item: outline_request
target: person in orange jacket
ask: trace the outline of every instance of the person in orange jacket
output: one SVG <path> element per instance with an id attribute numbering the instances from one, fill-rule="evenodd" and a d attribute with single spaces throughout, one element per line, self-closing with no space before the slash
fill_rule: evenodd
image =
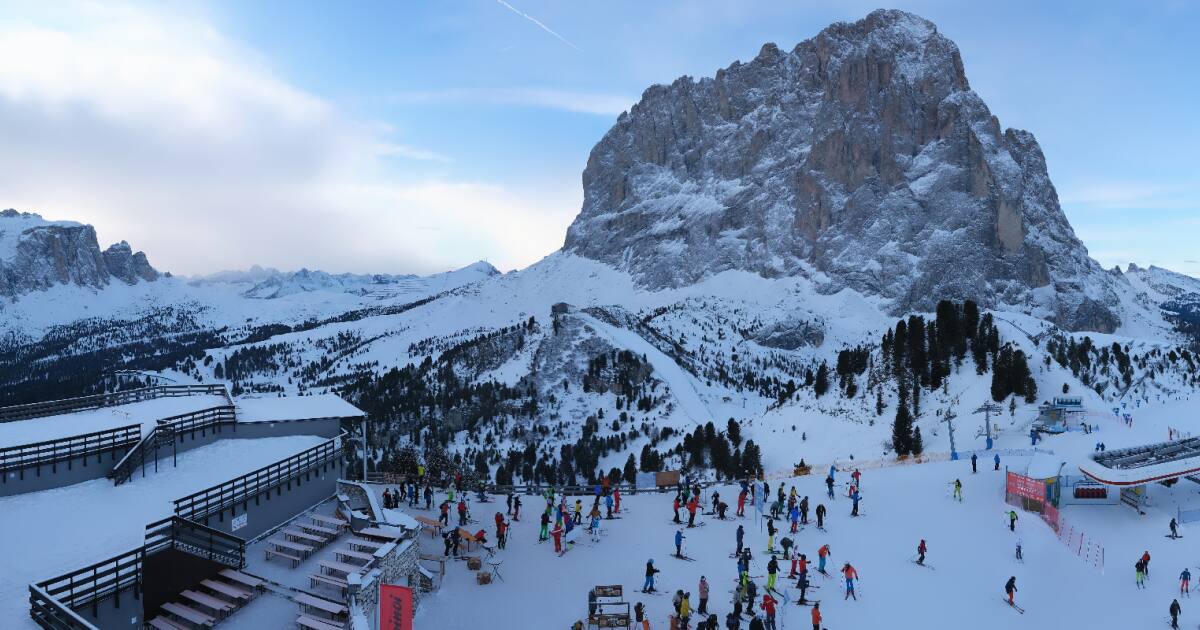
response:
<path id="1" fill-rule="evenodd" d="M 831 551 L 828 544 L 824 544 L 818 551 L 819 561 L 818 571 L 823 574 L 827 574 L 825 566 L 827 557 L 831 554 Z"/>
<path id="2" fill-rule="evenodd" d="M 765 624 L 765 628 L 768 630 L 776 630 L 775 618 L 776 614 L 776 607 L 777 601 L 768 593 L 764 593 L 762 601 L 762 607 L 766 615 Z"/>
<path id="3" fill-rule="evenodd" d="M 812 630 L 821 630 L 822 617 L 819 606 L 819 603 L 814 603 L 811 610 Z"/>
<path id="4" fill-rule="evenodd" d="M 697 511 L 699 507 L 699 499 L 698 495 L 692 497 L 687 506 L 689 513 L 688 527 L 695 527 L 694 522 Z"/>
<path id="5" fill-rule="evenodd" d="M 853 596 L 857 600 L 854 588 L 854 581 L 859 577 L 853 566 L 847 562 L 841 571 L 846 581 L 846 591 L 844 599 L 848 599 Z"/>
<path id="6" fill-rule="evenodd" d="M 677 494 L 673 502 L 673 506 L 674 514 L 673 523 L 680 524 L 681 522 L 679 515 L 679 511 L 681 504 L 680 496 Z"/>

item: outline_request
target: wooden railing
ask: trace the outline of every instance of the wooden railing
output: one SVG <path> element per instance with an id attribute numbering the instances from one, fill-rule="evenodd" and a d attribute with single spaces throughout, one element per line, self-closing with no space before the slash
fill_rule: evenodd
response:
<path id="1" fill-rule="evenodd" d="M 45 628 L 93 628 L 91 624 L 78 625 L 81 620 L 75 612 L 90 606 L 92 618 L 98 616 L 100 602 L 110 597 L 116 598 L 115 605 L 119 606 L 123 593 L 130 592 L 134 601 L 141 598 L 142 569 L 144 552 L 142 546 L 114 557 L 31 586 L 30 613 L 36 623 Z"/>
<path id="2" fill-rule="evenodd" d="M 140 425 L 134 424 L 107 430 L 52 440 L 10 447 L 0 448 L 0 474 L 7 483 L 7 472 L 50 466 L 56 473 L 58 462 L 71 462 L 77 458 L 130 448 L 137 444 L 140 436 Z"/>
<path id="3" fill-rule="evenodd" d="M 178 434 L 189 433 L 193 435 L 197 431 L 206 431 L 226 424 L 237 425 L 234 406 L 219 406 L 166 418 L 158 420 L 157 426 L 137 443 L 114 467 L 108 476 L 114 481 L 114 485 L 120 485 L 130 480 L 137 468 L 146 466 L 147 458 L 153 454 L 153 461 L 157 461 L 159 448 L 174 447 Z"/>
<path id="4" fill-rule="evenodd" d="M 220 563 L 235 569 L 242 569 L 245 565 L 245 540 L 241 538 L 177 516 L 173 516 L 146 526 L 145 542 L 144 549 L 147 556 L 169 548 Z"/>
<path id="5" fill-rule="evenodd" d="M 168 385 L 143 388 L 65 399 L 4 407 L 0 407 L 0 422 L 6 422 L 51 416 L 67 413 L 126 404 L 165 397 L 174 397 L 198 395 L 220 395 L 229 400 L 228 390 L 222 384 L 205 384 L 203 385 Z"/>
<path id="6" fill-rule="evenodd" d="M 174 501 L 176 515 L 199 522 L 205 522 L 209 516 L 239 503 L 243 503 L 256 496 L 288 483 L 316 468 L 332 465 L 342 456 L 341 449 L 342 440 L 347 434 L 343 431 L 340 435 L 295 455 L 236 478 Z"/>

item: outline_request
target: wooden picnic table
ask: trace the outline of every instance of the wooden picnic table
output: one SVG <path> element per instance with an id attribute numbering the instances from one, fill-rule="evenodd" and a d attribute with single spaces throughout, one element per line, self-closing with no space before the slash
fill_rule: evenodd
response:
<path id="1" fill-rule="evenodd" d="M 429 528 L 431 538 L 440 535 L 442 526 L 441 521 L 417 514 L 414 518 L 417 522 Z"/>
<path id="2" fill-rule="evenodd" d="M 338 534 L 337 530 L 314 524 L 299 524 L 299 527 L 306 532 L 315 532 L 319 534 L 322 534 L 330 538 L 334 537 Z"/>
<path id="3" fill-rule="evenodd" d="M 348 575 L 352 573 L 357 573 L 363 568 L 360 566 L 352 565 L 340 562 L 328 560 L 320 561 L 320 566 L 333 572 Z"/>
<path id="4" fill-rule="evenodd" d="M 336 616 L 340 616 L 348 613 L 348 608 L 341 604 L 304 593 L 299 593 L 292 598 L 301 605 L 302 609 L 314 608 Z"/>
<path id="5" fill-rule="evenodd" d="M 363 561 L 365 563 L 369 562 L 375 558 L 372 554 L 359 552 L 348 549 L 338 549 L 334 551 L 335 556 L 338 560 L 349 559 L 354 559 Z"/>
<path id="6" fill-rule="evenodd" d="M 190 608 L 174 602 L 170 602 L 162 606 L 163 609 L 192 623 L 206 627 L 212 627 L 216 620 L 212 617 Z"/>
<path id="7" fill-rule="evenodd" d="M 263 587 L 264 583 L 262 580 L 233 569 L 225 569 L 218 573 L 222 576 L 239 583 L 252 589 L 257 589 Z"/>
<path id="8" fill-rule="evenodd" d="M 286 538 L 295 539 L 300 542 L 310 542 L 320 544 L 327 542 L 325 538 L 304 532 L 297 529 L 289 528 L 281 531 Z"/>
<path id="9" fill-rule="evenodd" d="M 313 547 L 280 539 L 273 538 L 267 541 L 269 544 L 278 549 L 295 551 L 305 556 L 309 555 L 314 551 Z"/>
<path id="10" fill-rule="evenodd" d="M 356 533 L 360 536 L 364 536 L 370 538 L 380 538 L 389 541 L 393 541 L 399 538 L 401 536 L 375 527 L 371 527 L 369 528 L 365 528 L 357 532 Z"/>
<path id="11" fill-rule="evenodd" d="M 249 600 L 252 596 L 251 592 L 229 584 L 209 579 L 207 579 L 200 582 L 201 585 L 226 596 L 241 600 Z"/>
<path id="12" fill-rule="evenodd" d="M 315 523 L 326 525 L 340 529 L 348 526 L 348 523 L 343 519 L 317 514 L 313 514 L 309 516 Z"/>
<path id="13" fill-rule="evenodd" d="M 381 543 L 360 538 L 353 537 L 348 540 L 347 544 L 351 549 L 360 550 L 360 551 L 364 550 L 372 553 L 378 550 L 384 546 L 384 543 Z"/>
<path id="14" fill-rule="evenodd" d="M 206 594 L 191 590 L 184 590 L 179 594 L 183 597 L 202 606 L 220 613 L 225 613 L 234 609 L 236 607 L 231 603 Z"/>

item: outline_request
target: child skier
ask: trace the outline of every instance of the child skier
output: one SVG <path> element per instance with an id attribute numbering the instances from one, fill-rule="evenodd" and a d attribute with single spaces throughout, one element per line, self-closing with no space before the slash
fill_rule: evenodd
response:
<path id="1" fill-rule="evenodd" d="M 921 539 L 917 549 L 919 556 L 915 563 L 923 565 L 927 549 L 926 542 L 924 539 Z"/>
<path id="2" fill-rule="evenodd" d="M 1180 592 L 1184 595 L 1190 597 L 1190 590 L 1189 585 L 1191 576 L 1189 571 L 1186 567 L 1180 575 Z"/>
<path id="3" fill-rule="evenodd" d="M 554 542 L 554 552 L 562 554 L 562 547 L 561 543 L 563 534 L 563 527 L 561 522 L 556 522 L 554 529 L 550 532 Z"/>
<path id="4" fill-rule="evenodd" d="M 1022 545 L 1021 541 L 1019 538 L 1016 544 L 1016 559 L 1023 562 Z"/>
<path id="5" fill-rule="evenodd" d="M 1144 589 L 1145 573 L 1145 564 L 1143 560 L 1139 559 L 1135 565 L 1135 584 L 1140 589 Z"/>
<path id="6" fill-rule="evenodd" d="M 962 502 L 963 498 L 962 491 L 962 484 L 960 479 L 956 479 L 954 483 L 954 499 Z"/>
<path id="7" fill-rule="evenodd" d="M 826 560 L 831 552 L 829 545 L 825 543 L 818 551 L 819 562 L 818 571 L 823 574 L 827 574 L 826 569 Z"/>
<path id="8" fill-rule="evenodd" d="M 1010 531 L 1015 532 L 1015 524 L 1018 520 L 1018 516 L 1015 510 L 1010 510 L 1008 514 L 1009 521 L 1010 527 Z"/>
<path id="9" fill-rule="evenodd" d="M 825 482 L 827 486 L 827 495 L 830 500 L 833 500 L 835 497 L 833 487 L 834 483 L 834 479 L 832 473 L 826 477 Z"/>
<path id="10" fill-rule="evenodd" d="M 650 593 L 655 592 L 655 573 L 661 572 L 654 567 L 653 559 L 649 559 L 646 564 L 644 585 L 642 591 L 646 593 Z"/>
<path id="11" fill-rule="evenodd" d="M 676 549 L 676 557 L 683 558 L 684 556 L 682 552 L 682 544 L 685 537 L 682 532 L 682 529 L 678 529 L 674 537 L 674 542 Z"/>
<path id="12" fill-rule="evenodd" d="M 1006 583 L 1004 588 L 1010 606 L 1015 606 L 1014 597 L 1018 589 L 1015 584 L 1016 580 L 1015 576 L 1011 576 Z"/>
<path id="13" fill-rule="evenodd" d="M 1169 525 L 1170 533 L 1170 537 L 1174 539 L 1179 537 L 1177 529 L 1177 523 L 1175 518 L 1171 518 Z"/>
<path id="14" fill-rule="evenodd" d="M 847 562 L 841 571 L 846 581 L 846 590 L 844 599 L 848 599 L 852 596 L 856 601 L 857 599 L 854 588 L 854 581 L 858 578 L 858 574 L 851 564 Z"/>
<path id="15" fill-rule="evenodd" d="M 764 593 L 762 601 L 762 607 L 766 615 L 765 624 L 766 630 L 776 630 L 775 619 L 776 607 L 777 601 L 768 593 Z"/>

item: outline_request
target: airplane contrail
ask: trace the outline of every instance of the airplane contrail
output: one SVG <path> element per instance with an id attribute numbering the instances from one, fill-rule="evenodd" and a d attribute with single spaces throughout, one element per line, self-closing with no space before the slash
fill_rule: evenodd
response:
<path id="1" fill-rule="evenodd" d="M 567 45 L 576 50 L 582 52 L 580 48 L 535 18 L 517 9 L 504 0 L 496 0 L 499 4 L 520 16 L 532 22 L 543 30 Z"/>

